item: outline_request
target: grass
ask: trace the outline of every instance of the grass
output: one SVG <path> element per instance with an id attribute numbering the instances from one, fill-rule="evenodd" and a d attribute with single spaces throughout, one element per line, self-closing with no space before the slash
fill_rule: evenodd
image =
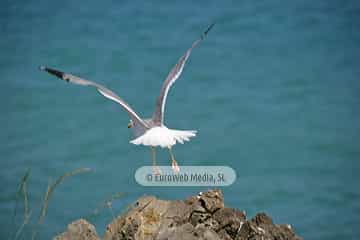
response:
<path id="1" fill-rule="evenodd" d="M 19 226 L 15 232 L 10 234 L 9 239 L 16 240 L 20 238 L 26 225 L 29 224 L 31 216 L 31 212 L 29 204 L 29 198 L 28 194 L 27 187 L 29 180 L 30 174 L 30 170 L 27 170 L 23 177 L 22 177 L 16 192 L 14 213 L 13 216 L 13 222 L 15 226 L 15 219 L 17 214 L 18 204 L 21 197 L 23 198 L 24 209 L 23 220 L 22 224 Z M 57 186 L 61 184 L 66 178 L 83 173 L 91 171 L 91 168 L 80 168 L 73 171 L 64 174 L 58 178 L 55 182 L 49 181 L 49 182 L 42 204 L 39 215 L 38 220 L 33 229 L 32 236 L 32 240 L 34 240 L 37 238 L 40 227 L 44 221 L 48 208 L 51 197 L 53 193 Z"/>
<path id="2" fill-rule="evenodd" d="M 68 177 L 76 175 L 82 173 L 91 171 L 91 169 L 89 168 L 82 168 L 66 173 L 58 178 L 53 184 L 49 183 L 44 199 L 43 204 L 41 211 L 41 213 L 38 220 L 38 222 L 40 225 L 43 221 L 47 212 L 49 201 L 52 194 L 56 187 L 61 183 Z"/>
<path id="3" fill-rule="evenodd" d="M 60 184 L 67 178 L 82 173 L 91 171 L 91 169 L 89 168 L 81 168 L 73 171 L 69 172 L 66 173 L 61 176 L 53 183 L 50 181 L 48 185 L 47 190 L 45 194 L 42 206 L 38 220 L 38 222 L 34 229 L 32 236 L 32 240 L 35 240 L 37 236 L 39 229 L 39 228 L 42 224 L 47 213 L 47 211 L 49 204 L 50 199 L 56 187 Z"/>
<path id="4" fill-rule="evenodd" d="M 24 228 L 29 222 L 30 216 L 31 214 L 29 208 L 29 203 L 27 189 L 27 184 L 30 174 L 30 169 L 28 169 L 22 178 L 20 182 L 16 193 L 15 204 L 14 212 L 13 217 L 13 222 L 15 226 L 15 220 L 17 213 L 18 203 L 21 196 L 23 196 L 24 202 L 24 208 L 23 221 L 21 225 L 19 227 L 16 232 L 10 235 L 9 239 L 13 238 L 14 240 L 18 239 L 22 232 Z"/>
<path id="5" fill-rule="evenodd" d="M 98 215 L 102 209 L 106 208 L 106 206 L 109 210 L 112 216 L 113 220 L 115 220 L 115 215 L 112 206 L 113 201 L 122 198 L 124 195 L 124 193 L 119 192 L 112 195 L 108 198 L 103 201 L 93 212 L 93 215 Z"/>

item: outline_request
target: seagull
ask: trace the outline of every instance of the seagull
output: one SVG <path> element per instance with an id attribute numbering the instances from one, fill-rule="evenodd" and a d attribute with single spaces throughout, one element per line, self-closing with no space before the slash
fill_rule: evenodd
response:
<path id="1" fill-rule="evenodd" d="M 156 147 L 167 148 L 170 154 L 172 168 L 175 173 L 179 172 L 180 168 L 176 160 L 172 151 L 172 147 L 178 142 L 182 145 L 185 141 L 189 141 L 191 137 L 195 137 L 197 132 L 196 130 L 178 130 L 167 128 L 164 123 L 164 116 L 166 99 L 170 88 L 180 76 L 182 72 L 186 62 L 192 51 L 205 37 L 215 24 L 213 23 L 207 28 L 197 40 L 193 42 L 190 48 L 183 54 L 174 67 L 170 71 L 161 88 L 160 93 L 156 101 L 155 110 L 151 118 L 143 119 L 133 109 L 133 108 L 120 97 L 112 91 L 104 86 L 99 84 L 62 71 L 44 66 L 40 66 L 39 69 L 57 77 L 67 82 L 79 85 L 95 87 L 99 93 L 105 97 L 118 103 L 129 114 L 130 120 L 127 128 L 132 128 L 135 138 L 129 142 L 136 145 L 148 146 L 151 148 L 152 158 L 152 163 L 156 173 L 161 172 L 156 163 Z"/>

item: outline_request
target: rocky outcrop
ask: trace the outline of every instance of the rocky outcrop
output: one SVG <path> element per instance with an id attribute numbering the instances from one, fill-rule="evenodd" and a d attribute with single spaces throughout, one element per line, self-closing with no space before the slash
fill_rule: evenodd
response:
<path id="1" fill-rule="evenodd" d="M 100 239 L 97 234 L 94 226 L 83 219 L 80 219 L 68 225 L 68 227 L 67 231 L 55 237 L 54 240 L 100 240 Z"/>
<path id="2" fill-rule="evenodd" d="M 246 240 L 244 239 L 259 240 L 265 239 L 274 240 L 298 240 L 302 238 L 296 236 L 290 225 L 280 225 L 274 224 L 271 218 L 264 213 L 257 214 L 254 218 L 247 220 L 245 212 L 235 209 L 225 207 L 222 192 L 218 190 L 212 190 L 207 192 L 199 194 L 182 201 L 173 201 L 161 200 L 151 196 L 146 196 L 141 198 L 124 214 L 116 218 L 113 222 L 108 225 L 103 239 L 106 240 L 166 240 L 176 240 L 180 239 L 193 240 L 197 239 L 206 240 Z M 69 232 L 70 226 L 68 232 L 61 234 L 59 239 L 84 239 L 82 238 L 62 238 L 60 237 Z M 89 239 L 98 239 L 96 238 L 86 238 Z M 96 234 L 95 229 L 92 231 Z"/>

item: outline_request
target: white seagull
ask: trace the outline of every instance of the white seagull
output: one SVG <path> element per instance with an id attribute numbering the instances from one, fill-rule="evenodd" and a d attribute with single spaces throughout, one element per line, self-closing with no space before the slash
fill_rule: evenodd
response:
<path id="1" fill-rule="evenodd" d="M 189 141 L 191 137 L 195 137 L 197 131 L 193 130 L 176 130 L 167 128 L 164 123 L 164 113 L 166 100 L 169 90 L 172 85 L 179 77 L 183 69 L 185 64 L 191 53 L 192 49 L 196 47 L 205 37 L 214 25 L 212 23 L 201 36 L 200 38 L 194 41 L 192 45 L 178 61 L 176 65 L 171 70 L 161 88 L 159 97 L 157 98 L 155 110 L 151 118 L 143 119 L 121 98 L 112 91 L 101 85 L 64 72 L 43 66 L 40 66 L 40 70 L 45 71 L 65 81 L 75 84 L 95 87 L 103 96 L 116 102 L 122 106 L 128 113 L 131 118 L 127 128 L 132 128 L 135 138 L 129 142 L 136 145 L 143 145 L 151 147 L 153 165 L 156 171 L 160 172 L 156 164 L 156 156 L 155 147 L 159 146 L 163 148 L 168 148 L 172 164 L 172 168 L 174 172 L 179 172 L 180 169 L 172 151 L 172 146 L 178 142 L 182 144 L 186 141 Z"/>

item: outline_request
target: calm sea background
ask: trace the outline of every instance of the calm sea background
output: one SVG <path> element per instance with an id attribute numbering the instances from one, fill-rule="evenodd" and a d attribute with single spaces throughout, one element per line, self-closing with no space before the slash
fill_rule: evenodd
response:
<path id="1" fill-rule="evenodd" d="M 66 179 L 54 192 L 45 221 L 40 231 L 41 239 L 47 239 L 64 230 L 70 221 L 83 217 L 95 224 L 101 236 L 112 217 L 108 209 L 103 209 L 97 216 L 91 213 L 102 201 L 115 193 L 122 192 L 126 195 L 113 203 L 114 214 L 119 214 L 131 203 L 144 194 L 153 194 L 164 199 L 182 199 L 208 188 L 152 188 L 139 186 L 134 179 L 136 168 L 150 164 L 150 149 L 129 144 L 133 134 L 127 129 L 128 116 L 118 105 L 102 97 L 93 89 L 66 84 L 45 73 L 38 71 L 38 65 L 48 65 L 99 82 L 112 89 L 125 99 L 144 117 L 150 116 L 161 85 L 170 69 L 189 46 L 212 21 L 217 23 L 208 36 L 193 52 L 181 76 L 169 93 L 165 117 L 167 126 L 171 128 L 199 130 L 198 136 L 189 143 L 175 146 L 174 153 L 181 165 L 226 165 L 236 169 L 238 179 L 232 186 L 222 188 L 227 206 L 244 209 L 250 218 L 260 211 L 268 212 L 276 223 L 290 223 L 299 235 L 307 239 L 359 239 L 360 235 L 360 124 L 360 1 L 279 1 L 133 1 L 88 1 L 80 3 L 76 1 L 3 1 L 0 10 L 0 107 L 1 111 L 0 156 L 0 239 L 6 239 L 22 222 L 22 209 L 20 204 L 19 214 L 13 223 L 14 195 L 21 178 L 27 169 L 32 169 L 28 187 L 32 217 L 30 225 L 25 228 L 23 237 L 27 239 L 38 216 L 40 205 L 50 179 L 55 179 L 66 172 L 82 167 L 91 167 L 94 171 Z M 158 153 L 159 164 L 170 164 L 167 151 L 163 150 Z"/>

